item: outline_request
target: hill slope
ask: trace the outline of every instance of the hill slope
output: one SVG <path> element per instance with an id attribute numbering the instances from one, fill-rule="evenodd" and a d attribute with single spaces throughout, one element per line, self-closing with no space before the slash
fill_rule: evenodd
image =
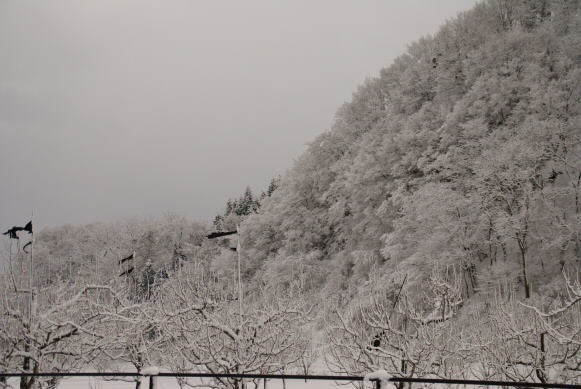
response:
<path id="1" fill-rule="evenodd" d="M 271 199 L 266 199 L 259 213 L 248 218 L 243 225 L 249 273 L 261 278 L 275 264 L 299 256 L 305 264 L 316 267 L 319 261 L 332 261 L 334 271 L 322 276 L 327 282 L 358 285 L 368 277 L 365 266 L 380 266 L 382 273 L 408 273 L 413 266 L 414 279 L 409 281 L 409 288 L 426 280 L 434 266 L 457 269 L 464 281 L 463 294 L 468 297 L 500 281 L 515 283 L 527 297 L 547 284 L 565 268 L 578 269 L 581 225 L 579 215 L 580 154 L 581 60 L 581 16 L 578 2 L 516 1 L 488 1 L 446 23 L 436 35 L 416 41 L 391 66 L 382 70 L 379 77 L 368 80 L 353 94 L 353 100 L 339 109 L 333 128 L 317 137 L 288 173 Z"/>

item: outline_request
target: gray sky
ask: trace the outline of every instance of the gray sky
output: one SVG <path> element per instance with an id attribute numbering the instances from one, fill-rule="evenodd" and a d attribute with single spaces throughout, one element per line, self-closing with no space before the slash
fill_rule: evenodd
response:
<path id="1" fill-rule="evenodd" d="M 378 76 L 380 68 L 387 67 L 414 40 L 434 32 L 446 19 L 472 7 L 476 0 L 302 1 L 9 1 L 0 1 L 0 230 L 27 223 L 33 210 L 38 227 L 116 220 L 131 216 L 159 216 L 167 211 L 179 213 L 193 220 L 210 220 L 223 209 L 227 199 L 241 195 L 247 185 L 257 193 L 266 188 L 270 179 L 288 170 L 309 141 L 332 125 L 335 112 L 367 77 Z"/>

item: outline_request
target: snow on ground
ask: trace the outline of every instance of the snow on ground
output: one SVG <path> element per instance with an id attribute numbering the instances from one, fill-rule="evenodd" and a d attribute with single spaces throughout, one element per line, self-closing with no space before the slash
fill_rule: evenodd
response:
<path id="1" fill-rule="evenodd" d="M 90 377 L 74 377 L 63 379 L 58 386 L 59 389 L 135 389 L 135 382 L 106 381 Z M 305 383 L 304 380 L 286 380 L 286 389 L 329 389 L 354 388 L 352 386 L 337 385 L 334 381 L 316 380 L 311 380 Z M 156 377 L 157 383 L 156 389 L 181 389 L 173 377 Z M 267 389 L 284 389 L 282 380 L 270 380 L 267 385 Z M 141 386 L 144 389 L 148 389 L 149 382 L 149 378 L 145 377 Z M 12 387 L 18 388 L 18 380 L 9 382 L 14 386 Z M 250 382 L 247 389 L 253 389 L 256 387 Z M 263 382 L 261 381 L 258 389 L 264 389 Z M 372 383 L 367 383 L 365 387 L 373 388 Z"/>
<path id="2" fill-rule="evenodd" d="M 85 377 L 76 377 L 61 381 L 58 389 L 135 389 L 135 383 L 128 382 L 106 381 L 91 379 L 90 380 Z M 335 389 L 339 386 L 331 381 L 312 380 L 306 383 L 301 380 L 286 380 L 286 389 Z M 168 377 L 158 377 L 157 382 L 156 389 L 180 389 L 175 379 Z M 267 385 L 267 389 L 283 389 L 283 385 L 281 380 L 270 380 Z M 142 388 L 147 389 L 149 381 L 147 380 L 142 383 Z M 248 389 L 256 388 L 253 384 L 249 383 Z M 262 381 L 259 386 L 259 389 L 263 388 Z M 368 388 L 373 388 L 370 384 Z"/>
<path id="3" fill-rule="evenodd" d="M 126 381 L 105 380 L 95 377 L 71 377 L 60 380 L 58 389 L 135 389 L 135 381 L 124 382 Z M 286 380 L 285 385 L 278 379 L 273 379 L 268 381 L 266 389 L 355 389 L 355 386 L 350 385 L 346 382 L 337 383 L 333 381 L 321 380 L 310 380 L 306 382 L 303 380 Z M 181 389 L 174 377 L 154 377 L 157 382 L 156 389 Z M 317 360 L 311 367 L 312 369 L 309 374 L 313 375 L 322 374 L 332 374 L 326 369 L 323 360 Z M 155 375 L 161 372 L 170 372 L 166 369 L 155 366 L 143 368 L 142 373 Z M 129 364 L 120 364 L 112 371 L 123 371 L 128 372 L 135 371 Z M 248 380 L 247 389 L 264 389 L 264 383 L 261 379 L 257 388 L 253 383 L 252 380 Z M 149 377 L 143 377 L 141 389 L 149 389 Z M 13 388 L 18 388 L 19 379 L 10 379 L 9 382 Z M 372 389 L 374 387 L 372 382 L 365 382 L 365 388 Z M 373 372 L 368 378 L 385 378 L 382 376 L 375 377 Z M 93 368 L 88 371 L 95 371 Z M 185 385 L 184 389 L 189 388 Z"/>
<path id="4" fill-rule="evenodd" d="M 386 371 L 382 369 L 380 370 L 366 374 L 364 377 L 364 382 L 368 382 L 372 380 L 380 380 L 381 384 L 381 389 L 396 389 L 396 386 L 390 383 L 389 379 L 393 377 Z"/>

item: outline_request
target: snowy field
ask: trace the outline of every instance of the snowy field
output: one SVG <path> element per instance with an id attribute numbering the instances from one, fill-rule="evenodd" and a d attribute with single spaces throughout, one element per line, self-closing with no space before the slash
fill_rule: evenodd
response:
<path id="1" fill-rule="evenodd" d="M 94 378 L 82 377 L 73 377 L 62 380 L 59 384 L 58 389 L 135 389 L 135 382 L 106 381 Z M 343 388 L 355 388 L 352 386 L 338 385 L 331 381 L 312 380 L 306 383 L 302 380 L 287 380 L 283 388 L 282 380 L 272 380 L 267 383 L 267 389 L 320 389 Z M 156 389 L 181 389 L 174 378 L 170 377 L 157 377 Z M 141 387 L 144 389 L 149 389 L 149 378 L 144 378 Z M 9 381 L 16 389 L 18 386 L 18 381 Z M 250 382 L 247 389 L 255 389 L 255 385 Z M 265 388 L 261 380 L 259 389 Z M 367 384 L 368 388 L 372 388 L 371 384 Z"/>

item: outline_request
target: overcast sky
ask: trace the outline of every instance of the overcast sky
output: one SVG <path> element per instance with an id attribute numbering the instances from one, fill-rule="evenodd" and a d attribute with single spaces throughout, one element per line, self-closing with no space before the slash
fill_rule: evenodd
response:
<path id="1" fill-rule="evenodd" d="M 132 216 L 160 216 L 169 210 L 195 220 L 211 220 L 224 206 L 227 199 L 240 196 L 248 185 L 257 193 L 265 189 L 271 179 L 286 172 L 312 139 L 332 125 L 335 112 L 368 77 L 378 76 L 380 69 L 389 66 L 411 41 L 436 31 L 444 21 L 473 6 L 475 0 L 305 1 L 9 1 L 0 1 L 0 229 L 26 224 L 34 210 L 37 228 L 97 221 L 109 222 Z"/>

